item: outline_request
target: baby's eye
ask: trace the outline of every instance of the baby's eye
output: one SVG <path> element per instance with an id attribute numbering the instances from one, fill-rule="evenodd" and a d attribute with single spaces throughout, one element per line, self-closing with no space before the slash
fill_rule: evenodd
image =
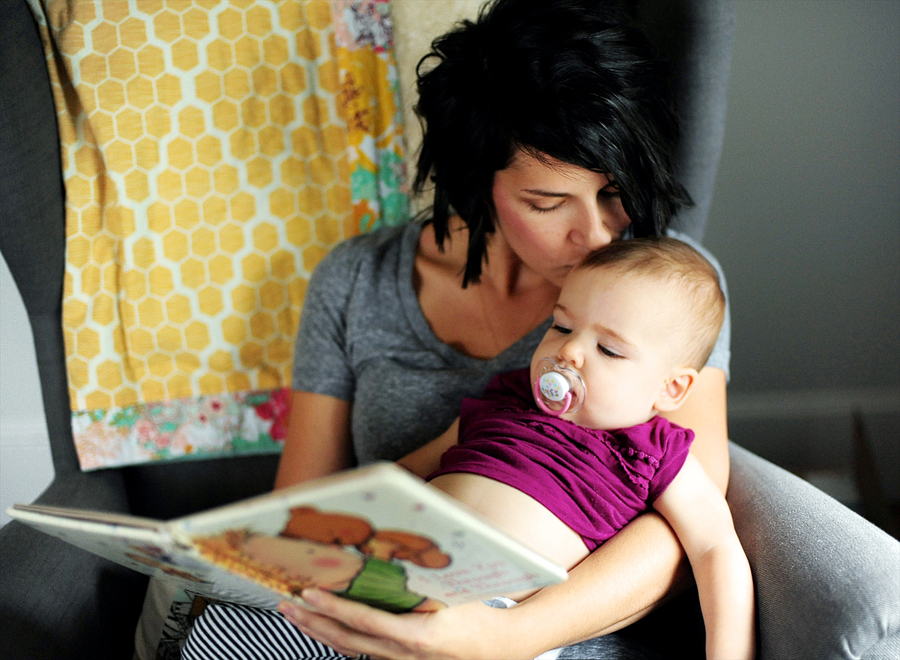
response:
<path id="1" fill-rule="evenodd" d="M 558 324 L 555 324 L 551 326 L 553 330 L 554 330 L 562 334 L 569 334 L 571 333 L 571 329 Z"/>
<path id="2" fill-rule="evenodd" d="M 615 352 L 601 344 L 598 344 L 598 349 L 600 353 L 608 357 L 613 358 L 622 358 L 623 356 Z"/>

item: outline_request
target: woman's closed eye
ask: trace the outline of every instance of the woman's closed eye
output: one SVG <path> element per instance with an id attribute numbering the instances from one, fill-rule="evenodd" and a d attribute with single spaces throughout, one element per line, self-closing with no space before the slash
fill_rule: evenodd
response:
<path id="1" fill-rule="evenodd" d="M 533 211 L 537 213 L 548 213 L 554 211 L 558 209 L 562 206 L 563 202 L 547 207 L 539 206 L 533 203 L 529 203 L 529 208 Z"/>

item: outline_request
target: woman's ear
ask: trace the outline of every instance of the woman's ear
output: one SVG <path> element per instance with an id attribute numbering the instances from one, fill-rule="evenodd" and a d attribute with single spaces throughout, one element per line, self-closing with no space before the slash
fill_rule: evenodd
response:
<path id="1" fill-rule="evenodd" d="M 695 369 L 688 367 L 683 367 L 674 371 L 665 382 L 654 405 L 654 409 L 660 412 L 670 412 L 680 407 L 686 399 L 698 375 Z"/>

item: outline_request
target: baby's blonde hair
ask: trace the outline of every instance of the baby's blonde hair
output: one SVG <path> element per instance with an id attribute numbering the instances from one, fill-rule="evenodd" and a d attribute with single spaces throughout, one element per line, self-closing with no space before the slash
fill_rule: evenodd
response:
<path id="1" fill-rule="evenodd" d="M 699 371 L 706 363 L 715 345 L 724 320 L 726 303 L 717 272 L 710 262 L 694 248 L 682 241 L 667 237 L 632 239 L 617 241 L 589 254 L 577 269 L 608 268 L 649 278 L 654 281 L 676 284 L 683 298 L 681 319 L 673 319 L 673 329 L 682 340 L 679 345 L 672 345 L 683 364 L 678 366 L 689 366 Z"/>

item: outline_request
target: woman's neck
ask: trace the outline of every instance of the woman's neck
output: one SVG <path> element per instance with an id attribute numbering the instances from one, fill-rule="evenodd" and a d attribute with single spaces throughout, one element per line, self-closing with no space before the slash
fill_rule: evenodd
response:
<path id="1" fill-rule="evenodd" d="M 481 269 L 479 283 L 486 285 L 497 295 L 513 298 L 538 290 L 546 290 L 552 297 L 554 303 L 560 289 L 526 266 L 519 257 L 510 247 L 500 231 L 496 231 L 487 237 L 487 246 Z M 424 228 L 420 245 L 420 255 L 457 272 L 460 287 L 462 287 L 463 273 L 468 258 L 468 230 L 463 220 L 458 216 L 453 216 L 449 219 L 447 236 L 441 249 L 436 246 L 433 227 L 429 224 Z"/>
<path id="2" fill-rule="evenodd" d="M 464 223 L 459 218 L 453 218 L 441 252 L 435 243 L 433 227 L 424 227 L 416 261 L 415 278 L 416 293 L 426 319 L 437 337 L 458 350 L 473 357 L 492 358 L 504 351 L 537 327 L 550 315 L 558 294 L 558 288 L 525 266 L 498 232 L 490 237 L 480 280 L 462 289 L 462 275 L 467 258 L 468 236 Z"/>
<path id="3" fill-rule="evenodd" d="M 501 232 L 496 232 L 488 237 L 486 256 L 482 263 L 480 282 L 498 295 L 513 299 L 527 294 L 544 292 L 547 297 L 552 298 L 551 309 L 558 296 L 560 290 L 542 276 L 526 266 L 516 253 L 512 250 Z"/>

